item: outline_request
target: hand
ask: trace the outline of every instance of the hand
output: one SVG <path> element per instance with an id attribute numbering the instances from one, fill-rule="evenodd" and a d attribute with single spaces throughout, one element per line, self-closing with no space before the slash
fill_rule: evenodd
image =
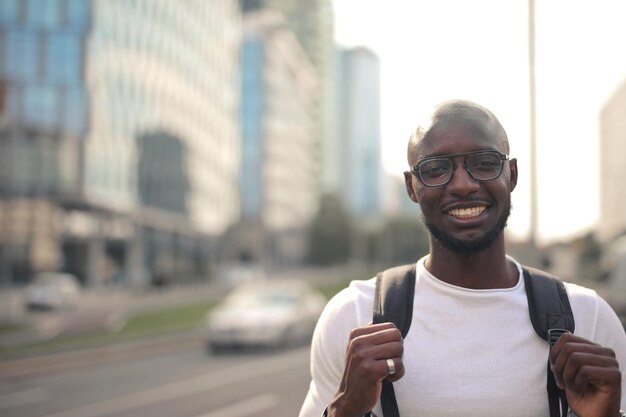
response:
<path id="1" fill-rule="evenodd" d="M 372 324 L 354 329 L 351 333 L 346 355 L 345 367 L 341 382 L 334 400 L 328 408 L 328 415 L 335 417 L 361 417 L 374 408 L 380 396 L 384 379 L 394 382 L 401 378 L 405 372 L 402 359 L 403 351 L 403 345 L 401 333 L 392 323 L 382 323 L 380 324 Z M 392 359 L 395 365 L 396 373 L 390 376 L 386 359 Z"/>
<path id="2" fill-rule="evenodd" d="M 578 417 L 615 417 L 619 415 L 621 395 L 621 374 L 618 363 L 612 350 L 571 334 L 563 334 L 552 348 L 550 354 L 550 360 L 558 387 L 565 390 L 569 406 Z"/>

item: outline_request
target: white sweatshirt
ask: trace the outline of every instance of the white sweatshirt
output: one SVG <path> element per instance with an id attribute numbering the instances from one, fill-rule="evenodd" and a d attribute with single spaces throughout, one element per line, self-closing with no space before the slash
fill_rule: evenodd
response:
<path id="1" fill-rule="evenodd" d="M 549 344 L 537 336 L 530 321 L 521 266 L 511 258 L 520 271 L 517 286 L 505 289 L 474 290 L 451 285 L 437 279 L 425 269 L 423 258 L 417 262 L 416 283 L 412 324 L 404 345 L 404 361 L 406 373 L 394 386 L 401 417 L 433 416 L 442 417 L 517 417 L 549 417 L 546 388 L 546 370 Z M 312 381 L 299 417 L 320 417 L 327 405 L 333 398 L 341 379 L 348 339 L 351 330 L 371 322 L 375 282 L 374 278 L 366 281 L 355 281 L 330 300 L 319 320 L 313 339 L 311 355 Z M 575 319 L 575 334 L 615 350 L 623 375 L 622 387 L 626 387 L 626 374 L 622 371 L 626 360 L 626 336 L 620 321 L 607 303 L 592 290 L 577 285 L 565 283 Z M 622 408 L 626 408 L 626 395 L 622 395 Z M 379 404 L 373 412 L 382 417 Z"/>

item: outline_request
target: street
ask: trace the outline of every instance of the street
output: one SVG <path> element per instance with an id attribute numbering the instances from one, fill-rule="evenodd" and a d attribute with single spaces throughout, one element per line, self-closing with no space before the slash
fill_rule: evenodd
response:
<path id="1" fill-rule="evenodd" d="M 274 352 L 242 352 L 215 356 L 207 352 L 203 341 L 199 337 L 197 342 L 184 344 L 182 348 L 149 355 L 118 360 L 36 375 L 0 379 L 0 415 L 7 417 L 104 417 L 141 416 L 164 417 L 292 417 L 297 415 L 309 384 L 309 346 Z"/>

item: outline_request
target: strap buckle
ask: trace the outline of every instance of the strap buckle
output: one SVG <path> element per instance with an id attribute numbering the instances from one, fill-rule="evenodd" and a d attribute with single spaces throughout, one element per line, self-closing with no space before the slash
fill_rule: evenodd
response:
<path id="1" fill-rule="evenodd" d="M 559 328 L 555 328 L 553 329 L 549 329 L 548 331 L 548 335 L 547 340 L 551 348 L 563 334 L 570 334 L 572 333 L 568 330 Z"/>

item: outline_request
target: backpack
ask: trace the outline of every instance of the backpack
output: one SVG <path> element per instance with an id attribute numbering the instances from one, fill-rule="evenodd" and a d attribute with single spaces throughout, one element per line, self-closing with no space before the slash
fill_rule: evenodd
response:
<path id="1" fill-rule="evenodd" d="M 562 281 L 555 277 L 542 271 L 533 268 L 523 267 L 524 282 L 528 301 L 530 318 L 534 329 L 538 336 L 549 343 L 551 347 L 562 333 L 574 333 L 574 318 L 565 287 Z M 377 274 L 373 313 L 373 323 L 391 322 L 395 324 L 405 338 L 411 325 L 413 309 L 413 300 L 415 289 L 415 264 L 409 264 L 388 269 Z M 550 417 L 563 417 L 567 415 L 568 407 L 564 391 L 557 387 L 548 358 L 547 371 L 547 388 L 550 412 Z M 392 382 L 384 378 L 380 400 L 384 417 L 399 417 L 398 409 Z"/>

